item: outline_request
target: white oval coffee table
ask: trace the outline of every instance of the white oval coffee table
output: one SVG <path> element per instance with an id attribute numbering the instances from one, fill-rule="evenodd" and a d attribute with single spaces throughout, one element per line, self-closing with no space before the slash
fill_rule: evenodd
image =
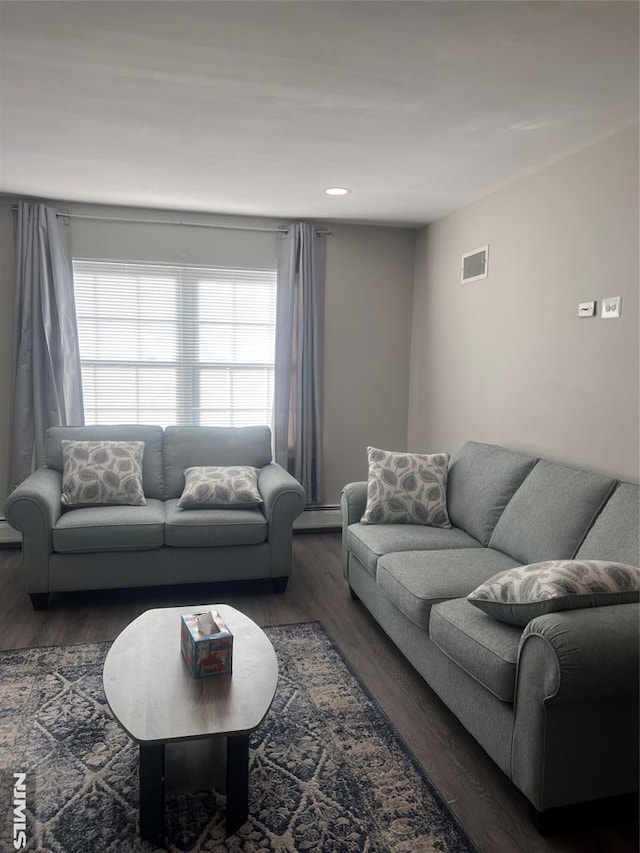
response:
<path id="1" fill-rule="evenodd" d="M 226 835 L 236 831 L 248 818 L 248 774 L 249 736 L 264 719 L 274 698 L 278 677 L 277 659 L 269 639 L 255 623 L 239 611 L 227 605 L 213 604 L 149 610 L 137 618 L 116 638 L 106 657 L 103 674 L 105 696 L 115 719 L 130 737 L 139 744 L 140 832 L 142 838 L 158 845 L 164 844 L 165 748 L 167 744 L 204 739 L 226 738 Z M 233 673 L 199 678 L 192 677 L 181 655 L 180 644 L 181 614 L 203 612 L 212 609 L 218 611 L 233 633 Z"/>

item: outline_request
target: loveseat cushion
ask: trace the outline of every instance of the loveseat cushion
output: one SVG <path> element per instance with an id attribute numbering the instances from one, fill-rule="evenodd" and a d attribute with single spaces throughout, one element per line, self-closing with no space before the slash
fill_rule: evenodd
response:
<path id="1" fill-rule="evenodd" d="M 387 554 L 379 559 L 376 576 L 378 586 L 400 611 L 421 628 L 428 630 L 431 606 L 436 603 L 453 598 L 464 597 L 474 590 L 478 585 L 495 574 L 518 565 L 512 558 L 495 550 L 480 548 L 466 548 L 431 552 L 415 551 Z"/>
<path id="2" fill-rule="evenodd" d="M 47 429 L 45 457 L 46 466 L 62 473 L 64 468 L 62 440 L 83 441 L 144 441 L 144 449 L 142 465 L 142 481 L 145 498 L 162 500 L 164 495 L 163 452 L 163 428 L 159 426 L 137 425 L 105 425 L 101 426 L 87 426 L 53 427 Z"/>
<path id="3" fill-rule="evenodd" d="M 430 638 L 442 652 L 500 700 L 512 703 L 514 699 L 518 652 L 522 629 L 497 622 L 475 608 L 465 598 L 437 603 L 431 610 L 429 628 Z"/>
<path id="4" fill-rule="evenodd" d="M 176 505 L 179 509 L 199 508 L 248 507 L 262 504 L 263 500 L 258 488 L 258 477 L 260 469 L 249 466 L 195 466 L 184 470 L 185 487 Z"/>
<path id="5" fill-rule="evenodd" d="M 179 498 L 185 486 L 184 474 L 185 468 L 201 466 L 230 466 L 243 465 L 261 468 L 271 462 L 271 432 L 268 426 L 234 427 L 169 427 L 164 430 L 164 453 L 165 499 Z"/>
<path id="6" fill-rule="evenodd" d="M 185 548 L 194 547 L 252 545 L 265 542 L 267 537 L 267 520 L 259 508 L 219 509 L 180 509 L 176 507 L 177 500 L 173 499 L 165 502 L 165 545 Z"/>
<path id="7" fill-rule="evenodd" d="M 556 559 L 569 559 L 573 557 L 590 527 L 615 487 L 615 480 L 596 473 L 540 459 L 504 510 L 488 545 L 511 555 L 523 565 Z"/>
<path id="8" fill-rule="evenodd" d="M 466 533 L 456 528 L 447 529 L 418 525 L 405 525 L 387 524 L 367 525 L 359 522 L 349 526 L 346 533 L 348 549 L 352 551 L 361 563 L 375 576 L 378 559 L 381 555 L 397 552 L 469 548 L 481 548 L 480 544 Z"/>
<path id="9" fill-rule="evenodd" d="M 164 544 L 164 523 L 165 515 L 163 502 L 155 499 L 148 499 L 145 506 L 106 506 L 86 507 L 70 510 L 62 514 L 57 521 L 52 532 L 53 550 L 62 553 L 113 551 L 144 550 L 159 548 Z"/>
<path id="10" fill-rule="evenodd" d="M 484 545 L 488 544 L 494 529 L 508 503 L 536 463 L 537 459 L 495 445 L 476 442 L 468 442 L 451 456 L 447 498 L 449 514 L 452 524 L 463 529 Z"/>
<path id="11" fill-rule="evenodd" d="M 142 463 L 144 451 L 144 441 L 75 441 L 62 439 L 64 467 L 62 481 L 61 503 L 67 507 L 118 505 L 129 505 L 140 506 L 146 503 L 142 480 Z"/>
<path id="12" fill-rule="evenodd" d="M 624 482 L 618 485 L 584 539 L 576 555 L 576 559 L 592 559 L 607 560 L 640 566 L 640 486 Z"/>

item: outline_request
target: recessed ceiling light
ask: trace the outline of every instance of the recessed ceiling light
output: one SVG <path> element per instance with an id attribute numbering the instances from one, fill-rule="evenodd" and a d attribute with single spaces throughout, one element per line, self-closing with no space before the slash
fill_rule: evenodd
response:
<path id="1" fill-rule="evenodd" d="M 324 193 L 328 195 L 337 196 L 341 196 L 349 194 L 351 191 L 350 189 L 343 187 L 329 187 L 324 189 Z"/>

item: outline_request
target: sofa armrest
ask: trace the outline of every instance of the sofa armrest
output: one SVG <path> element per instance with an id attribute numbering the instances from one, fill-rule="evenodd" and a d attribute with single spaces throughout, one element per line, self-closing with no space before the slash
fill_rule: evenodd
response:
<path id="1" fill-rule="evenodd" d="M 305 492 L 301 484 L 279 464 L 272 462 L 261 468 L 258 479 L 258 487 L 264 502 L 264 510 L 267 520 L 267 537 L 272 554 L 271 569 L 273 577 L 288 577 L 291 572 L 291 547 L 293 523 L 303 510 L 306 502 Z"/>
<path id="2" fill-rule="evenodd" d="M 637 787 L 639 663 L 639 608 L 634 603 L 553 613 L 533 619 L 523 631 L 519 647 L 512 750 L 512 779 L 540 811 L 554 807 L 633 792 Z"/>
<path id="3" fill-rule="evenodd" d="M 343 528 L 360 521 L 366 507 L 367 495 L 367 482 L 354 482 L 344 486 L 341 493 L 341 507 Z"/>
<path id="4" fill-rule="evenodd" d="M 348 563 L 347 528 L 352 524 L 359 522 L 365 510 L 367 498 L 367 482 L 360 481 L 351 483 L 344 486 L 342 490 L 340 500 L 342 519 L 342 554 L 343 572 L 344 576 L 348 581 Z"/>
<path id="5" fill-rule="evenodd" d="M 11 525 L 22 533 L 22 560 L 25 589 L 29 593 L 43 593 L 48 591 L 48 570 L 49 556 L 52 550 L 52 530 L 62 512 L 61 499 L 61 472 L 48 468 L 39 468 L 13 491 L 6 501 L 4 511 L 7 519 Z"/>
<path id="6" fill-rule="evenodd" d="M 638 694 L 640 610 L 636 604 L 574 610 L 549 614 L 533 619 L 524 629 L 519 646 L 518 676 L 527 674 L 527 667 L 539 657 L 543 658 L 540 674 L 544 676 L 545 690 L 544 702 L 546 706 L 587 702 L 592 703 L 620 698 L 636 698 Z"/>

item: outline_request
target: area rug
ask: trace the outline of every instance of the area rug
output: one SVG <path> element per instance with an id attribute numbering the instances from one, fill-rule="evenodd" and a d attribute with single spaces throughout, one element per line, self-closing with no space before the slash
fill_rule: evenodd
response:
<path id="1" fill-rule="evenodd" d="M 472 853 L 474 846 L 388 720 L 318 622 L 266 628 L 279 660 L 279 684 L 272 708 L 251 741 L 249 821 L 234 835 L 224 838 L 224 795 L 216 790 L 177 794 L 166 798 L 167 850 L 180 851 L 251 853 L 361 853 Z M 2 828 L 0 850 L 11 850 L 23 816 L 28 849 L 61 853 L 124 853 L 157 849 L 138 839 L 138 748 L 112 719 L 102 689 L 102 667 L 109 643 L 18 650 L 0 653 L 0 785 Z M 13 812 L 15 773 L 26 773 L 25 808 Z"/>

